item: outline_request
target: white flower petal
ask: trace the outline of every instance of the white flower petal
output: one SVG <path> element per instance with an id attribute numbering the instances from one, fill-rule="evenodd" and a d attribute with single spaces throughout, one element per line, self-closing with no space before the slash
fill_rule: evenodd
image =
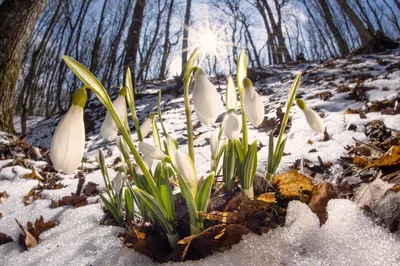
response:
<path id="1" fill-rule="evenodd" d="M 56 170 L 63 171 L 67 174 L 72 174 L 78 167 L 80 165 L 84 150 L 85 140 L 85 132 L 83 118 L 83 108 L 73 104 L 58 125 L 54 133 L 50 150 L 51 159 Z"/>
<path id="2" fill-rule="evenodd" d="M 255 90 L 253 86 L 245 88 L 244 107 L 245 113 L 247 118 L 251 124 L 255 127 L 257 127 L 263 122 L 265 113 L 264 105 L 260 96 Z"/>
<path id="3" fill-rule="evenodd" d="M 226 116 L 225 120 L 224 133 L 228 139 L 236 139 L 239 137 L 241 130 L 241 124 L 236 114 L 232 113 L 230 113 Z"/>
<path id="4" fill-rule="evenodd" d="M 220 112 L 221 104 L 220 96 L 215 87 L 204 75 L 198 74 L 196 77 L 192 98 L 193 100 L 194 109 L 199 120 L 205 125 L 210 126 L 214 124 Z"/>
<path id="5" fill-rule="evenodd" d="M 322 133 L 325 131 L 325 126 L 323 121 L 321 117 L 312 109 L 307 106 L 305 106 L 302 110 L 306 118 L 306 120 L 309 125 L 315 132 Z"/>
<path id="6" fill-rule="evenodd" d="M 182 175 L 189 187 L 193 196 L 194 197 L 195 197 L 197 190 L 197 177 L 193 162 L 190 157 L 190 156 L 183 153 L 178 150 L 177 150 L 175 154 L 176 163 L 180 173 Z"/>
<path id="7" fill-rule="evenodd" d="M 124 173 L 122 171 L 118 171 L 117 175 L 116 176 L 113 181 L 113 184 L 114 192 L 117 193 L 121 190 L 123 183 Z"/>
<path id="8" fill-rule="evenodd" d="M 144 155 L 153 159 L 160 160 L 164 160 L 166 156 L 160 149 L 155 146 L 145 142 L 140 142 L 139 145 L 139 149 Z"/>
<path id="9" fill-rule="evenodd" d="M 105 119 L 102 124 L 100 131 L 101 136 L 109 141 L 113 141 L 117 137 L 118 131 L 118 130 L 114 121 L 111 115 L 108 110 Z M 123 123 L 126 118 L 127 116 L 127 111 L 126 107 L 125 96 L 121 95 L 119 95 L 113 102 L 114 107 L 118 116 Z"/>
<path id="10" fill-rule="evenodd" d="M 152 119 L 148 118 L 147 117 L 140 127 L 141 135 L 142 133 L 142 138 L 145 138 L 149 133 L 152 126 Z"/>
<path id="11" fill-rule="evenodd" d="M 214 134 L 212 134 L 210 138 L 210 143 L 212 158 L 215 159 L 217 155 L 219 150 L 218 143 L 218 139 L 216 135 Z"/>

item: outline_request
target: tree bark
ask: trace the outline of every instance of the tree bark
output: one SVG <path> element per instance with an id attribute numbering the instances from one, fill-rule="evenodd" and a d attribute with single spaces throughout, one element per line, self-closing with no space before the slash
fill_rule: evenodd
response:
<path id="1" fill-rule="evenodd" d="M 350 20 L 356 29 L 360 38 L 363 47 L 364 46 L 368 46 L 368 44 L 373 38 L 373 37 L 366 27 L 364 26 L 362 21 L 354 11 L 349 5 L 347 1 L 348 0 L 337 0 L 338 3 L 340 7 Z"/>
<path id="2" fill-rule="evenodd" d="M 101 45 L 101 37 L 103 24 L 105 13 L 106 8 L 108 0 L 104 0 L 104 1 L 100 17 L 95 39 L 93 45 L 91 57 L 90 71 L 96 76 L 99 69 L 98 65 L 99 61 L 99 56 Z"/>
<path id="3" fill-rule="evenodd" d="M 339 49 L 342 56 L 347 56 L 350 52 L 347 44 L 339 30 L 334 23 L 333 17 L 329 8 L 328 3 L 324 0 L 318 0 L 322 9 L 324 17 L 325 20 L 328 26 L 334 37 Z"/>
<path id="4" fill-rule="evenodd" d="M 165 34 L 163 48 L 160 71 L 159 75 L 159 79 L 163 79 L 162 80 L 166 78 L 166 67 L 168 58 L 170 51 L 170 42 L 169 38 L 170 34 L 170 26 L 172 15 L 173 8 L 174 4 L 174 0 L 171 0 L 170 3 L 169 7 L 168 12 L 165 29 Z"/>
<path id="5" fill-rule="evenodd" d="M 135 6 L 131 22 L 128 33 L 127 40 L 127 44 L 125 50 L 125 55 L 123 63 L 124 70 L 129 67 L 132 73 L 133 80 L 133 84 L 136 94 L 136 83 L 135 76 L 137 59 L 136 59 L 139 46 L 144 15 L 144 11 L 146 4 L 146 0 L 137 0 Z"/>
<path id="6" fill-rule="evenodd" d="M 190 21 L 191 5 L 191 0 L 187 0 L 186 4 L 186 8 L 184 22 L 183 36 L 182 49 L 182 73 L 183 73 L 187 63 L 188 58 L 187 57 L 188 53 L 187 48 L 188 50 L 188 42 Z"/>
<path id="7" fill-rule="evenodd" d="M 160 22 L 165 9 L 165 4 L 162 9 L 161 6 L 160 0 L 158 0 L 157 3 L 158 9 L 156 21 L 155 23 L 156 25 L 153 35 L 148 48 L 144 56 L 144 58 L 140 65 L 140 68 L 137 76 L 137 80 L 147 81 L 146 80 L 147 78 L 143 76 L 145 70 L 148 66 L 150 64 L 153 53 L 156 47 L 157 41 L 159 38 Z"/>
<path id="8" fill-rule="evenodd" d="M 40 0 L 4 0 L 0 7 L 0 130 L 11 133 L 15 133 L 13 122 L 13 101 L 15 88 L 20 71 L 23 58 L 30 36 L 37 21 L 46 4 L 46 1 Z"/>

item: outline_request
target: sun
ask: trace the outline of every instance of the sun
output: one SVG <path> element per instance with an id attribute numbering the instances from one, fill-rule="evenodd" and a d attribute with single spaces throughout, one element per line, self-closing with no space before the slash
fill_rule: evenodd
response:
<path id="1" fill-rule="evenodd" d="M 199 66 L 203 63 L 206 58 L 215 58 L 221 67 L 225 69 L 225 64 L 224 59 L 227 53 L 227 46 L 234 46 L 233 44 L 227 41 L 229 37 L 225 32 L 227 25 L 219 25 L 218 29 L 215 23 L 212 27 L 207 19 L 206 22 L 199 23 L 195 26 L 188 28 L 189 32 L 189 44 L 188 51 L 191 51 L 198 47 L 201 49 L 201 54 L 199 60 Z"/>

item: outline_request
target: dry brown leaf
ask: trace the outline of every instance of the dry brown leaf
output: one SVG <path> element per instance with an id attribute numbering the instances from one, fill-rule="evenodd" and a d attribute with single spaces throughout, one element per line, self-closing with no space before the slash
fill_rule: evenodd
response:
<path id="1" fill-rule="evenodd" d="M 0 219 L 3 217 L 2 213 L 0 213 Z"/>
<path id="2" fill-rule="evenodd" d="M 356 109 L 354 110 L 350 108 L 347 108 L 344 113 L 345 114 L 358 114 L 362 111 L 360 109 Z"/>
<path id="3" fill-rule="evenodd" d="M 91 196 L 97 195 L 100 192 L 97 189 L 98 184 L 91 182 L 87 182 L 83 190 L 84 195 L 88 197 Z"/>
<path id="4" fill-rule="evenodd" d="M 88 204 L 87 197 L 84 195 L 78 196 L 74 193 L 71 193 L 71 196 L 65 196 L 59 201 L 52 201 L 50 205 L 50 208 L 56 208 L 58 207 L 70 205 L 76 207 L 76 208 L 79 207 L 84 206 Z"/>
<path id="5" fill-rule="evenodd" d="M 357 166 L 363 168 L 368 164 L 368 160 L 364 157 L 359 156 L 355 155 L 353 157 L 353 163 Z"/>
<path id="6" fill-rule="evenodd" d="M 278 188 L 280 195 L 284 198 L 297 199 L 303 196 L 305 192 L 309 194 L 314 186 L 310 178 L 297 172 L 297 170 L 292 170 L 275 176 L 273 184 Z"/>
<path id="7" fill-rule="evenodd" d="M 400 146 L 392 146 L 388 151 L 377 160 L 373 162 L 369 162 L 366 166 L 366 168 L 377 167 L 390 167 L 395 166 L 400 164 Z"/>
<path id="8" fill-rule="evenodd" d="M 275 193 L 263 193 L 265 194 L 261 194 L 258 198 L 257 196 L 257 200 L 263 201 L 267 203 L 276 203 Z"/>
<path id="9" fill-rule="evenodd" d="M 358 206 L 374 213 L 379 219 L 381 221 L 387 225 L 392 232 L 399 230 L 400 222 L 400 193 L 398 189 L 400 182 L 400 171 L 381 177 L 376 178 L 373 182 L 369 183 L 363 184 L 356 190 L 356 194 L 354 195 L 353 200 Z"/>
<path id="10" fill-rule="evenodd" d="M 25 173 L 24 178 L 29 179 L 33 179 L 38 180 L 44 182 L 46 181 L 38 172 L 35 167 L 32 167 L 32 172 L 30 174 L 26 174 Z"/>
<path id="11" fill-rule="evenodd" d="M 30 232 L 39 242 L 39 238 L 40 234 L 56 226 L 56 223 L 52 221 L 49 221 L 45 222 L 43 216 L 39 217 L 41 218 L 35 220 L 34 226 L 33 224 L 29 222 L 27 224 L 29 233 Z"/>
<path id="12" fill-rule="evenodd" d="M 230 224 L 235 223 L 239 223 L 244 220 L 244 216 L 239 213 L 231 212 L 225 212 L 213 211 L 209 213 L 201 212 L 197 212 L 198 215 L 208 220 L 213 221 L 217 221 L 223 223 Z"/>
<path id="13" fill-rule="evenodd" d="M 329 183 L 320 183 L 322 184 L 315 185 L 311 192 L 311 198 L 309 204 L 310 209 L 318 216 L 321 225 L 325 224 L 325 223 L 327 219 L 327 214 L 326 207 L 330 199 L 337 198 L 337 195 L 335 190 L 333 186 Z"/>
<path id="14" fill-rule="evenodd" d="M 15 219 L 17 224 L 18 224 L 23 233 L 23 234 L 20 235 L 19 239 L 20 245 L 21 243 L 24 247 L 29 248 L 35 247 L 38 243 L 37 239 L 28 231 L 24 229 L 24 227 L 19 223 L 17 219 Z"/>
<path id="15" fill-rule="evenodd" d="M 3 233 L 0 233 L 0 245 L 6 244 L 10 242 L 13 242 L 13 239 L 9 236 Z"/>
<path id="16" fill-rule="evenodd" d="M 34 201 L 39 199 L 43 199 L 43 195 L 39 192 L 38 193 L 35 189 L 31 189 L 25 197 L 24 195 L 24 204 L 27 205 L 31 204 Z"/>
<path id="17" fill-rule="evenodd" d="M 229 248 L 233 245 L 238 243 L 244 235 L 251 233 L 251 231 L 241 225 L 237 224 L 220 224 L 208 228 L 199 234 L 190 236 L 178 241 L 178 248 L 169 256 L 168 260 L 173 261 L 198 260 L 210 255 L 217 251 L 222 250 Z"/>
<path id="18" fill-rule="evenodd" d="M 8 197 L 8 194 L 4 191 L 5 192 L 0 192 L 0 204 L 4 202 Z"/>

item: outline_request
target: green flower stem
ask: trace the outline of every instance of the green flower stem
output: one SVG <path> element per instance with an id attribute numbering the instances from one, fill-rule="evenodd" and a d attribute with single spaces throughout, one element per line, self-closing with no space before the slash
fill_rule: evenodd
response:
<path id="1" fill-rule="evenodd" d="M 161 126 L 165 136 L 169 135 L 168 134 L 165 127 L 162 119 L 161 110 L 161 91 L 159 91 L 158 94 L 158 100 L 157 104 L 158 108 L 157 111 L 158 117 L 160 121 Z"/>
<path id="2" fill-rule="evenodd" d="M 188 146 L 189 155 L 191 158 L 194 164 L 195 164 L 194 144 L 193 137 L 193 132 L 191 114 L 189 95 L 189 88 L 193 67 L 197 59 L 200 54 L 200 49 L 199 47 L 194 50 L 189 59 L 186 66 L 183 79 L 184 79 L 184 100 L 186 119 L 187 124 Z"/>
<path id="3" fill-rule="evenodd" d="M 290 111 L 294 101 L 297 92 L 298 86 L 299 88 L 301 78 L 301 74 L 298 74 L 291 86 L 289 93 L 288 101 L 285 114 L 280 130 L 277 142 L 275 147 L 274 158 L 278 155 L 279 151 L 280 144 L 281 144 L 284 133 L 289 117 Z M 274 174 L 276 173 L 271 173 Z"/>
<path id="4" fill-rule="evenodd" d="M 131 111 L 131 115 L 134 122 L 135 129 L 137 133 L 138 139 L 140 142 L 143 141 L 142 135 L 141 133 L 139 121 L 136 113 L 134 100 L 134 91 L 131 74 L 130 68 L 127 68 L 125 79 L 125 85 L 128 89 L 128 94 L 127 100 L 128 98 L 128 104 Z"/>
<path id="5" fill-rule="evenodd" d="M 248 150 L 248 131 L 247 120 L 244 109 L 244 93 L 245 95 L 243 80 L 247 75 L 247 58 L 245 52 L 245 51 L 242 47 L 237 63 L 237 83 L 240 99 L 241 108 L 242 126 L 242 137 L 244 154 L 246 154 Z"/>

